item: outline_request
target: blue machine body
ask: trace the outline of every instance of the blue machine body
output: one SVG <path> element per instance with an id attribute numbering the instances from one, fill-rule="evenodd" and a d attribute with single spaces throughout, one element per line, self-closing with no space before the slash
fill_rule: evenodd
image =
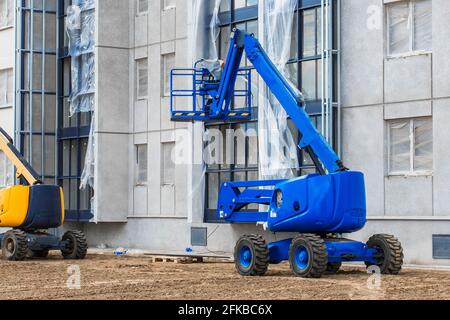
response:
<path id="1" fill-rule="evenodd" d="M 194 109 L 183 111 L 172 110 L 172 121 L 226 121 L 238 118 L 243 119 L 251 117 L 250 105 L 240 111 L 230 110 L 231 100 L 236 94 L 235 89 L 236 79 L 241 75 L 251 80 L 250 74 L 239 68 L 244 51 L 253 66 L 299 130 L 301 135 L 299 147 L 310 155 L 319 173 L 287 180 L 228 182 L 222 184 L 218 199 L 218 217 L 229 223 L 248 223 L 263 222 L 271 232 L 297 232 L 301 233 L 330 234 L 350 233 L 362 229 L 366 222 L 366 206 L 364 177 L 361 172 L 350 171 L 344 167 L 339 157 L 321 134 L 316 129 L 304 108 L 304 101 L 300 92 L 296 91 L 279 71 L 267 55 L 257 39 L 254 36 L 236 29 L 231 36 L 230 47 L 220 81 L 210 81 L 205 70 L 194 68 L 187 73 L 193 76 L 193 90 L 183 91 L 172 89 L 172 99 L 180 94 L 192 96 Z M 329 262 L 354 261 L 374 262 L 375 250 L 368 248 L 366 244 L 350 240 L 326 240 Z M 292 238 L 269 244 L 270 260 L 274 264 L 288 259 L 289 246 Z M 267 209 L 259 212 L 250 212 L 242 210 L 249 204 L 258 204 Z M 251 85 L 248 81 L 248 88 L 239 93 L 251 98 Z M 198 96 L 203 101 L 201 106 L 197 111 Z M 182 69 L 173 69 L 172 76 L 177 75 Z M 244 250 L 241 258 L 243 262 L 248 258 Z M 301 251 L 297 256 L 302 257 Z"/>
<path id="2" fill-rule="evenodd" d="M 325 243 L 327 250 L 329 263 L 350 262 L 362 261 L 372 263 L 376 263 L 376 257 L 378 253 L 376 249 L 370 248 L 365 244 L 361 242 L 345 239 L 328 239 Z M 270 263 L 277 264 L 289 259 L 289 249 L 293 238 L 289 238 L 268 244 Z"/>

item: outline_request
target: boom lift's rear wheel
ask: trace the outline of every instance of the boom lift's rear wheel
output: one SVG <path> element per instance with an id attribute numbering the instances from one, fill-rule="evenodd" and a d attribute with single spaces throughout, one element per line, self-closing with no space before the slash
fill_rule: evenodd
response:
<path id="1" fill-rule="evenodd" d="M 79 231 L 68 231 L 63 235 L 62 240 L 67 243 L 65 247 L 61 250 L 63 255 L 64 259 L 78 259 L 76 260 L 84 259 L 87 253 L 87 247 L 88 247 L 86 238 L 83 232 Z"/>
<path id="2" fill-rule="evenodd" d="M 2 241 L 2 251 L 3 259 L 11 261 L 21 261 L 25 259 L 28 252 L 28 248 L 27 237 L 26 233 L 20 230 L 11 230 L 6 232 Z"/>
<path id="3" fill-rule="evenodd" d="M 403 264 L 403 250 L 401 244 L 398 239 L 391 235 L 383 234 L 378 234 L 373 236 L 368 240 L 367 244 L 370 248 L 374 248 L 378 250 L 379 256 L 377 256 L 377 263 L 372 263 L 366 262 L 366 266 L 369 267 L 375 265 L 379 267 L 382 274 L 391 274 L 395 275 L 400 272 Z"/>
<path id="4" fill-rule="evenodd" d="M 258 235 L 243 235 L 238 241 L 235 247 L 234 258 L 237 271 L 243 276 L 263 276 L 267 271 L 269 263 L 269 251 L 266 242 L 262 236 Z"/>
<path id="5" fill-rule="evenodd" d="M 303 234 L 293 238 L 289 251 L 289 258 L 291 269 L 295 275 L 307 278 L 319 278 L 326 271 L 328 258 L 327 250 L 323 239 L 317 235 L 311 234 Z"/>

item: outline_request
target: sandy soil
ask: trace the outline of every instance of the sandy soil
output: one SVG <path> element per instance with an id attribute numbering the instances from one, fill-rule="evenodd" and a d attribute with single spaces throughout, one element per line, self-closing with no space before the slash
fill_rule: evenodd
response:
<path id="1" fill-rule="evenodd" d="M 148 257 L 115 256 L 111 255 L 88 255 L 87 259 L 82 261 L 65 261 L 55 254 L 44 260 L 31 260 L 23 262 L 10 262 L 0 261 L 0 296 L 4 299 L 177 299 L 303 299 L 450 299 L 450 272 L 442 271 L 404 270 L 399 276 L 381 276 L 381 288 L 370 290 L 367 285 L 369 276 L 364 269 L 355 267 L 346 267 L 336 275 L 327 275 L 320 279 L 304 279 L 295 277 L 291 274 L 288 263 L 270 267 L 267 276 L 258 278 L 242 278 L 235 272 L 233 263 L 206 262 L 201 264 L 152 263 Z M 78 265 L 81 275 L 80 289 L 67 289 L 68 269 L 70 265 Z"/>

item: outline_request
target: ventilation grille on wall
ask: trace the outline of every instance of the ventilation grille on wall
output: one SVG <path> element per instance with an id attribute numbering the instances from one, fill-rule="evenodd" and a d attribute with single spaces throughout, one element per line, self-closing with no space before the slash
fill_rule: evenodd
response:
<path id="1" fill-rule="evenodd" d="M 191 230 L 191 245 L 194 246 L 207 246 L 207 228 L 200 228 L 192 227 Z"/>
<path id="2" fill-rule="evenodd" d="M 450 235 L 433 235 L 433 259 L 450 259 Z"/>

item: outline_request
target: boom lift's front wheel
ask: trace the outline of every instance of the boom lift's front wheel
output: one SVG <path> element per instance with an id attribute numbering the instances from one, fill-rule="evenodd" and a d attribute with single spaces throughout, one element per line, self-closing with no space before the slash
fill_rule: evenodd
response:
<path id="1" fill-rule="evenodd" d="M 293 238 L 289 251 L 289 258 L 291 269 L 295 275 L 307 278 L 320 278 L 327 269 L 328 256 L 326 247 L 323 239 L 317 235 L 311 234 L 303 234 Z"/>
<path id="2" fill-rule="evenodd" d="M 235 247 L 234 257 L 236 269 L 242 276 L 263 276 L 267 271 L 269 263 L 269 251 L 266 242 L 262 236 L 258 235 L 243 235 L 238 241 Z"/>
<path id="3" fill-rule="evenodd" d="M 71 260 L 78 259 L 76 260 L 84 259 L 87 253 L 87 247 L 88 247 L 86 238 L 83 232 L 79 231 L 68 231 L 63 235 L 62 240 L 66 243 L 65 247 L 61 250 L 63 255 L 64 259 L 73 259 Z"/>
<path id="4" fill-rule="evenodd" d="M 25 259 L 28 252 L 28 248 L 27 237 L 26 233 L 20 230 L 11 230 L 6 232 L 2 241 L 2 253 L 3 259 L 11 261 L 21 261 Z"/>
<path id="5" fill-rule="evenodd" d="M 402 246 L 399 240 L 392 235 L 382 234 L 378 234 L 373 236 L 368 240 L 367 245 L 371 248 L 377 249 L 378 253 L 376 259 L 377 257 L 377 263 L 372 263 L 366 262 L 366 266 L 369 267 L 375 265 L 379 267 L 382 274 L 390 274 L 394 275 L 398 274 L 401 270 L 403 263 L 403 251 Z"/>

